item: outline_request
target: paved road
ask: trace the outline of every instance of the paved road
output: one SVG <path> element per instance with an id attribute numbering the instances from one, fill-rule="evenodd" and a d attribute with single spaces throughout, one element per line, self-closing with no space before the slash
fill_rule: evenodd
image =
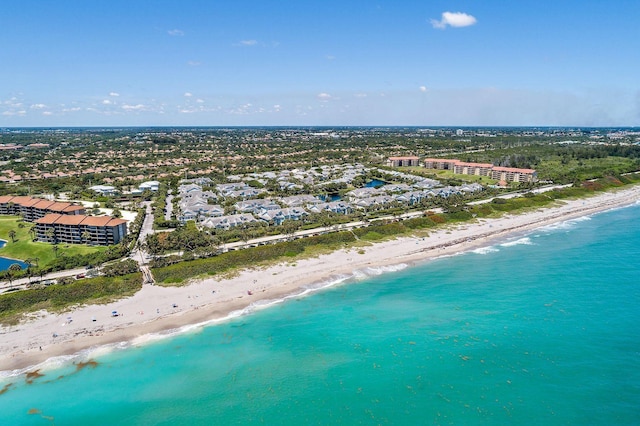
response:
<path id="1" fill-rule="evenodd" d="M 10 285 L 9 282 L 0 282 L 0 293 L 3 293 L 10 289 L 26 289 L 29 282 L 41 281 L 40 276 L 35 276 L 30 278 L 23 278 L 14 280 Z M 47 274 L 42 277 L 42 281 L 48 280 L 52 280 L 60 278 L 69 277 L 74 277 L 80 274 L 87 274 L 87 268 L 78 268 L 75 269 L 60 271 Z"/>
<path id="2" fill-rule="evenodd" d="M 174 197 L 172 194 L 172 190 L 170 189 L 166 198 L 166 209 L 165 214 L 164 216 L 166 221 L 170 221 L 172 217 L 173 211 L 173 206 L 172 201 Z"/>

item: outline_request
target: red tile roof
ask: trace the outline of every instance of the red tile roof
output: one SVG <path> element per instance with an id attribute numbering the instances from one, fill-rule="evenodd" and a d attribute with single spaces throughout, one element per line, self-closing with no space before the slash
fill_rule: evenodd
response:
<path id="1" fill-rule="evenodd" d="M 46 200 L 42 200 L 40 201 L 32 206 L 32 207 L 40 209 L 48 209 L 46 208 L 50 206 L 55 203 L 54 202 Z"/>
<path id="2" fill-rule="evenodd" d="M 79 225 L 84 221 L 85 217 L 81 215 L 59 215 L 60 217 L 56 220 L 55 224 L 64 225 Z"/>
<path id="3" fill-rule="evenodd" d="M 50 213 L 41 218 L 36 220 L 35 223 L 38 224 L 54 224 L 58 218 L 62 216 L 63 215 L 58 214 Z"/>
<path id="4" fill-rule="evenodd" d="M 498 166 L 494 166 L 493 170 L 500 171 L 510 172 L 526 174 L 531 174 L 535 172 L 535 170 L 531 169 L 514 168 Z"/>
<path id="5" fill-rule="evenodd" d="M 50 213 L 35 221 L 36 224 L 49 224 L 72 225 L 76 226 L 81 225 L 87 226 L 108 227 L 114 227 L 126 223 L 127 221 L 123 219 L 110 217 L 111 216 L 98 216 L 100 217 L 81 215 L 65 215 L 54 213 Z"/>
<path id="6" fill-rule="evenodd" d="M 66 208 L 72 204 L 65 202 L 56 202 L 54 203 L 48 207 L 49 210 L 59 212 L 63 212 L 65 209 Z"/>
<path id="7" fill-rule="evenodd" d="M 84 217 L 84 220 L 82 222 L 83 225 L 92 226 L 97 226 L 101 227 L 106 226 L 112 218 L 109 216 L 98 216 L 100 217 L 92 216 L 83 216 L 77 215 L 79 216 L 70 216 L 73 217 Z"/>
<path id="8" fill-rule="evenodd" d="M 80 211 L 80 210 L 84 211 L 85 209 L 85 207 L 81 205 L 69 205 L 68 207 L 64 208 L 64 212 Z"/>

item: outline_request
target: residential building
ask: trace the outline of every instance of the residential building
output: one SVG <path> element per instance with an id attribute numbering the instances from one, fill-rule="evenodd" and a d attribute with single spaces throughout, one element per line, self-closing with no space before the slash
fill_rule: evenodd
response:
<path id="1" fill-rule="evenodd" d="M 388 157 L 386 164 L 388 167 L 394 167 L 415 166 L 419 166 L 419 157 L 415 156 L 405 156 L 401 157 Z"/>
<path id="2" fill-rule="evenodd" d="M 36 237 L 40 241 L 52 243 L 67 243 L 82 244 L 109 245 L 117 244 L 126 236 L 127 232 L 126 220 L 106 216 L 66 215 L 51 213 L 41 218 L 35 220 Z"/>
<path id="3" fill-rule="evenodd" d="M 234 215 L 230 215 L 219 217 L 205 219 L 202 223 L 202 225 L 210 228 L 219 229 L 223 229 L 227 230 L 234 227 L 254 222 L 258 222 L 252 214 L 238 214 Z"/>
<path id="4" fill-rule="evenodd" d="M 537 174 L 536 170 L 530 169 L 515 168 L 496 166 L 492 164 L 478 163 L 469 163 L 454 159 L 424 159 L 425 168 L 441 170 L 450 170 L 457 174 L 483 176 L 487 176 L 493 179 L 509 182 L 533 182 L 537 181 Z"/>
<path id="5" fill-rule="evenodd" d="M 300 220 L 304 216 L 309 215 L 303 208 L 297 207 L 291 207 L 293 208 L 288 208 L 273 210 L 265 210 L 258 214 L 257 217 L 271 224 L 280 225 L 286 220 Z"/>
<path id="6" fill-rule="evenodd" d="M 9 215 L 21 215 L 25 221 L 32 222 L 50 213 L 54 213 L 66 215 L 81 215 L 85 214 L 85 208 L 81 205 L 74 204 L 66 202 L 59 202 L 24 196 L 9 196 L 0 196 L 0 214 Z"/>
<path id="7" fill-rule="evenodd" d="M 95 185 L 89 188 L 89 189 L 101 195 L 106 196 L 110 196 L 117 195 L 119 192 L 115 187 L 107 185 Z"/>

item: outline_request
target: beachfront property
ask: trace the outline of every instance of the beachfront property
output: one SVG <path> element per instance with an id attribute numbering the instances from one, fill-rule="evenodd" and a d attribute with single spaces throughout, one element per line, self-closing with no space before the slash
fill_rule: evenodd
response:
<path id="1" fill-rule="evenodd" d="M 276 225 L 280 225 L 286 220 L 300 220 L 303 216 L 307 216 L 308 212 L 304 209 L 300 207 L 290 207 L 292 208 L 287 208 L 271 210 L 264 210 L 257 214 L 259 218 L 270 224 Z"/>
<path id="2" fill-rule="evenodd" d="M 341 201 L 334 201 L 332 202 L 325 202 L 308 205 L 307 204 L 307 208 L 310 212 L 315 213 L 329 212 L 337 214 L 350 214 L 354 212 L 354 207 L 349 203 Z"/>
<path id="3" fill-rule="evenodd" d="M 127 234 L 126 220 L 105 216 L 67 215 L 51 213 L 34 221 L 37 241 L 55 243 L 89 244 L 98 245 L 111 245 L 119 243 Z"/>
<path id="4" fill-rule="evenodd" d="M 419 166 L 419 157 L 415 156 L 404 156 L 400 157 L 390 157 L 387 159 L 386 166 L 389 167 L 400 167 L 415 166 Z"/>
<path id="5" fill-rule="evenodd" d="M 236 214 L 234 215 L 230 215 L 219 217 L 213 218 L 209 218 L 205 220 L 201 223 L 203 226 L 215 229 L 222 229 L 227 230 L 231 228 L 246 224 L 258 222 L 252 214 Z"/>
<path id="6" fill-rule="evenodd" d="M 440 159 L 428 158 L 424 160 L 424 168 L 438 170 L 449 170 L 456 174 L 483 176 L 489 177 L 496 180 L 508 182 L 534 182 L 538 179 L 536 170 L 530 169 L 514 168 L 497 166 L 487 163 L 473 163 L 465 162 L 455 159 Z"/>
<path id="7" fill-rule="evenodd" d="M 9 195 L 5 196 L 0 196 L 0 215 L 17 215 L 22 216 L 25 221 L 32 222 L 47 215 L 52 213 L 64 215 L 81 215 L 85 214 L 85 208 L 81 205 L 65 202 L 59 202 L 25 196 L 14 196 Z"/>

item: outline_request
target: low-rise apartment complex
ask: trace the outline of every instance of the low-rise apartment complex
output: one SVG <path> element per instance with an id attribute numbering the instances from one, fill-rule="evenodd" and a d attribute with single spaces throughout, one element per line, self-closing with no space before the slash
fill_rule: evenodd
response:
<path id="1" fill-rule="evenodd" d="M 85 208 L 81 205 L 74 204 L 66 202 L 59 202 L 24 196 L 14 196 L 9 195 L 5 196 L 0 196 L 0 214 L 5 215 L 21 215 L 25 221 L 32 222 L 48 214 L 53 213 L 64 215 L 81 215 L 85 214 Z"/>
<path id="2" fill-rule="evenodd" d="M 454 159 L 437 159 L 429 158 L 424 160 L 424 164 L 425 168 L 439 170 L 449 170 L 456 174 L 474 175 L 481 176 L 486 176 L 496 180 L 508 182 L 535 182 L 537 179 L 537 170 L 496 166 L 486 163 L 469 163 Z"/>
<path id="3" fill-rule="evenodd" d="M 388 157 L 386 165 L 389 167 L 400 167 L 415 166 L 419 166 L 419 157 L 415 156 L 405 156 L 403 157 Z"/>
<path id="4" fill-rule="evenodd" d="M 54 243 L 90 244 L 101 245 L 111 245 L 119 243 L 125 236 L 127 232 L 126 220 L 115 218 L 108 216 L 64 215 L 51 213 L 34 221 L 36 226 L 36 236 L 39 241 Z"/>

